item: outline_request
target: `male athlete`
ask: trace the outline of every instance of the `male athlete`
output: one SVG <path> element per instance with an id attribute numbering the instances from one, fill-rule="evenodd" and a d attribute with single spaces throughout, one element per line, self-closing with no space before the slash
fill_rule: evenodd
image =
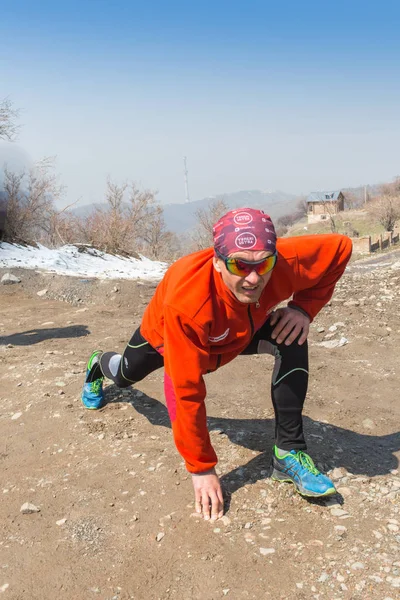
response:
<path id="1" fill-rule="evenodd" d="M 307 339 L 310 323 L 331 297 L 336 283 L 343 273 L 351 254 L 351 240 L 339 234 L 313 235 L 277 239 L 271 218 L 260 210 L 245 208 L 227 212 L 214 226 L 214 247 L 193 253 L 176 261 L 167 271 L 145 311 L 141 325 L 134 333 L 122 355 L 112 352 L 94 352 L 89 361 L 82 399 L 85 408 L 97 409 L 105 405 L 102 385 L 104 377 L 111 379 L 118 387 L 124 388 L 137 382 L 164 365 L 164 388 L 175 444 L 192 476 L 196 510 L 206 519 L 215 519 L 223 516 L 223 495 L 215 468 L 217 457 L 211 444 L 206 422 L 206 390 L 204 376 L 229 362 L 241 354 L 269 353 L 275 357 L 271 389 L 276 424 L 272 478 L 279 481 L 291 481 L 302 496 L 318 497 L 332 495 L 337 491 L 329 478 L 318 471 L 306 450 L 302 421 L 302 412 L 308 384 L 308 354 Z M 278 304 L 289 299 L 286 307 L 274 309 Z"/>

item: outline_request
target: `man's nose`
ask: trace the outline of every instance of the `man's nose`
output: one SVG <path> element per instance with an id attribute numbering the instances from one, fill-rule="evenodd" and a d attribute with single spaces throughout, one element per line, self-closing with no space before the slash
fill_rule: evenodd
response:
<path id="1" fill-rule="evenodd" d="M 245 278 L 246 282 L 250 283 L 250 284 L 254 285 L 258 283 L 261 277 L 257 272 L 257 271 L 253 269 Z"/>

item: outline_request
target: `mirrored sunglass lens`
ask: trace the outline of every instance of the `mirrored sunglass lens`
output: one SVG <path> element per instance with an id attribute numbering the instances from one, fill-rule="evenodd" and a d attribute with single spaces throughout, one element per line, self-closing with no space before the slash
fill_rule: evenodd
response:
<path id="1" fill-rule="evenodd" d="M 243 277 L 249 275 L 254 269 L 259 275 L 263 275 L 267 273 L 274 267 L 276 260 L 276 256 L 274 255 L 268 257 L 260 263 L 252 265 L 252 264 L 244 262 L 239 259 L 231 259 L 227 260 L 226 265 L 228 269 L 232 274 Z"/>
<path id="2" fill-rule="evenodd" d="M 229 271 L 233 274 L 241 276 L 245 276 L 251 272 L 251 267 L 245 263 L 244 264 L 241 260 L 234 259 L 227 262 L 227 266 Z"/>
<path id="3" fill-rule="evenodd" d="M 259 275 L 263 275 L 269 272 L 274 266 L 276 261 L 276 257 L 274 256 L 270 256 L 265 259 L 265 261 L 258 266 L 257 271 Z"/>

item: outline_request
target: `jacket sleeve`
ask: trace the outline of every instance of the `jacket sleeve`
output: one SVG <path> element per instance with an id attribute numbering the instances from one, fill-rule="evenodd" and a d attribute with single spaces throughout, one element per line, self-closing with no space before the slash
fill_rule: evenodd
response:
<path id="1" fill-rule="evenodd" d="M 311 322 L 331 298 L 336 284 L 342 275 L 351 256 L 352 250 L 352 242 L 347 236 L 336 234 L 301 236 L 296 244 L 298 266 L 298 272 L 295 292 L 292 300 L 287 305 L 300 309 L 310 316 Z"/>
<path id="2" fill-rule="evenodd" d="M 209 433 L 207 427 L 205 402 L 206 390 L 203 375 L 207 370 L 208 362 L 208 350 L 201 341 L 205 333 L 191 320 L 180 314 L 173 308 L 166 306 L 164 316 L 164 346 L 165 390 L 168 409 L 171 420 L 175 444 L 179 452 L 184 459 L 189 472 L 194 473 L 206 472 L 215 466 L 217 462 L 217 456 L 211 444 Z"/>

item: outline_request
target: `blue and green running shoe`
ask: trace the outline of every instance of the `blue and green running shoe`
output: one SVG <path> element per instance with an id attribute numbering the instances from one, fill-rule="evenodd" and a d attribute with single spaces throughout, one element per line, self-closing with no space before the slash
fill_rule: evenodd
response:
<path id="1" fill-rule="evenodd" d="M 292 450 L 288 452 L 280 454 L 276 446 L 274 445 L 272 462 L 273 470 L 271 478 L 276 481 L 287 482 L 293 483 L 298 493 L 307 497 L 318 497 L 329 496 L 335 494 L 336 490 L 331 480 L 325 475 L 319 472 L 310 456 L 302 450 Z"/>
<path id="2" fill-rule="evenodd" d="M 99 360 L 99 356 L 103 353 L 100 351 L 94 351 L 88 362 L 86 374 L 86 378 L 81 397 L 83 405 L 88 409 L 95 410 L 101 408 L 104 403 L 104 399 L 103 384 L 104 376 L 101 375 L 93 380 L 93 371 L 98 364 Z M 98 373 L 101 373 L 99 365 L 98 367 Z"/>

